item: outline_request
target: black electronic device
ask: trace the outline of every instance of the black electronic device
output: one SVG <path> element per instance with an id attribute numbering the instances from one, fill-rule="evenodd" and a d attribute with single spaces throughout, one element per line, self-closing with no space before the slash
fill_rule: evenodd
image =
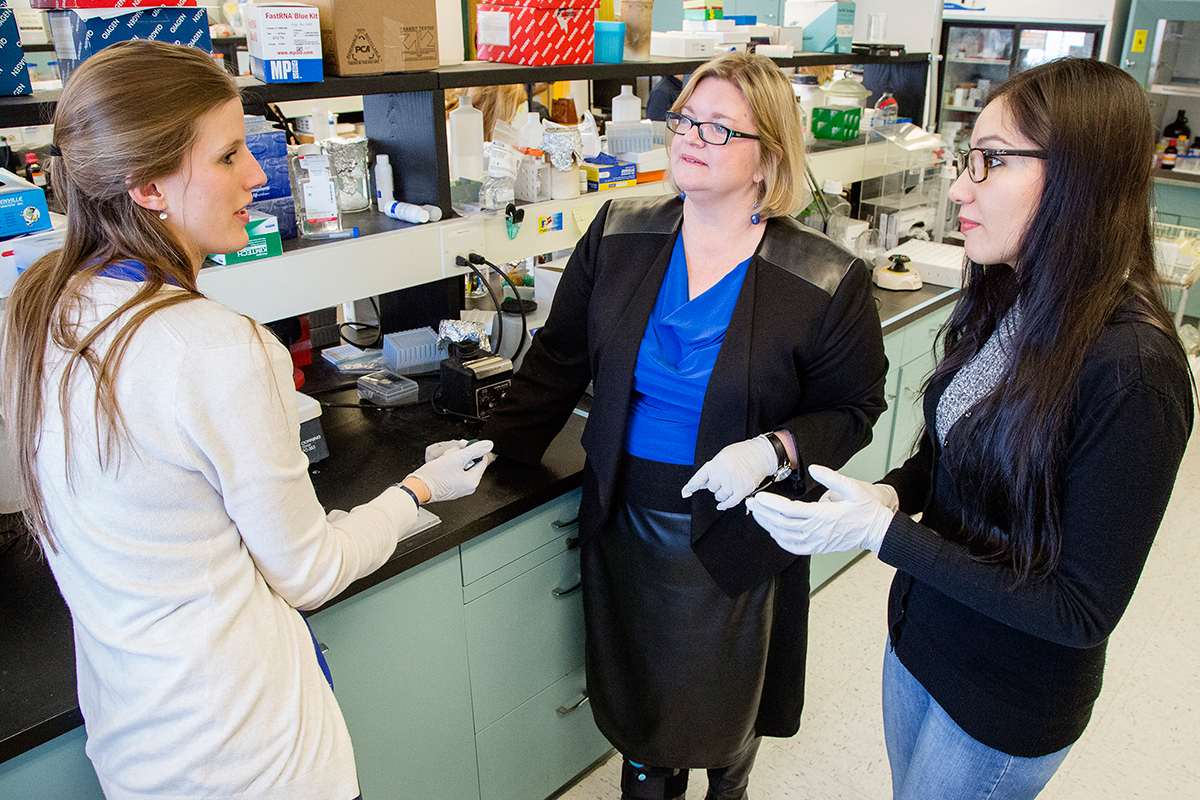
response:
<path id="1" fill-rule="evenodd" d="M 483 419 L 488 417 L 498 404 L 510 386 L 513 370 L 511 360 L 478 349 L 478 345 L 473 340 L 450 344 L 450 357 L 441 362 L 440 404 L 446 411 L 463 416 Z"/>

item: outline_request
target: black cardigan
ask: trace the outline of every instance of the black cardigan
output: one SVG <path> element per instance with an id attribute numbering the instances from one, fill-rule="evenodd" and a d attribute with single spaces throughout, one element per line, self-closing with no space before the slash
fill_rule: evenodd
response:
<path id="1" fill-rule="evenodd" d="M 796 498 L 820 488 L 806 473 L 807 463 L 839 467 L 870 440 L 872 425 L 885 408 L 883 389 L 887 366 L 869 273 L 861 261 L 820 234 L 788 218 L 772 218 L 749 267 L 709 382 L 700 421 L 694 463 L 702 465 L 728 444 L 785 427 L 795 439 L 802 466 L 793 480 L 785 481 L 778 489 Z M 493 440 L 497 454 L 536 464 L 592 381 L 595 393 L 581 442 L 586 450 L 580 518 L 581 544 L 595 536 L 610 513 L 624 448 L 625 430 L 637 354 L 681 225 L 683 202 L 676 197 L 612 201 L 603 207 L 577 246 L 560 281 L 548 321 L 535 337 L 507 395 L 480 435 Z M 802 698 L 808 598 L 808 560 L 783 551 L 740 507 L 719 513 L 712 494 L 702 490 L 691 497 L 693 549 L 721 589 L 734 597 L 777 574 L 776 611 L 796 624 L 773 626 L 767 670 L 769 674 L 757 729 L 764 735 L 788 736 L 797 729 Z"/>
<path id="2" fill-rule="evenodd" d="M 1084 360 L 1069 437 L 1062 509 L 1064 534 L 1060 564 L 1046 579 L 1014 587 L 1011 565 L 977 562 L 962 545 L 941 538 L 937 531 L 956 530 L 960 523 L 959 487 L 931 435 L 937 403 L 951 379 L 946 375 L 928 388 L 924 400 L 926 430 L 916 455 L 883 479 L 897 489 L 901 510 L 885 535 L 879 557 L 898 569 L 889 597 L 889 630 L 896 655 L 959 726 L 978 741 L 1013 756 L 1040 757 L 1070 745 L 1082 735 L 1101 687 L 1107 639 L 1128 605 L 1164 513 L 1194 419 L 1188 366 L 1178 344 L 1146 322 L 1110 324 Z M 921 525 L 906 515 L 923 510 Z M 958 446 L 951 428 L 947 446 Z"/>

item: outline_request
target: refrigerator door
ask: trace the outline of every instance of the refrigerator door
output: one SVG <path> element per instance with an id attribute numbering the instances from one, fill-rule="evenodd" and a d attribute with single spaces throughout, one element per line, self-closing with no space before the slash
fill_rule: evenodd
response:
<path id="1" fill-rule="evenodd" d="M 1089 58 L 1096 57 L 1102 31 L 1079 29 L 1022 28 L 1019 33 L 1015 72 L 1019 72 L 1034 66 L 1062 57 L 1074 57 Z"/>

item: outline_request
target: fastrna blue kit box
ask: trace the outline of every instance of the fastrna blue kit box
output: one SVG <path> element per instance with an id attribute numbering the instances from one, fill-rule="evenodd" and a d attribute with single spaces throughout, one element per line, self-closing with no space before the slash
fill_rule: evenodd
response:
<path id="1" fill-rule="evenodd" d="M 14 11 L 6 6 L 4 2 L 0 0 L 0 95 L 21 95 L 30 94 L 32 90 L 24 53 L 19 37 L 19 33 Z"/>
<path id="2" fill-rule="evenodd" d="M 93 8 L 49 11 L 50 25 L 60 72 L 63 80 L 85 59 L 111 44 L 124 40 L 147 39 L 194 46 L 211 53 L 212 47 L 209 33 L 207 7 L 172 8 L 155 7 L 151 8 Z"/>

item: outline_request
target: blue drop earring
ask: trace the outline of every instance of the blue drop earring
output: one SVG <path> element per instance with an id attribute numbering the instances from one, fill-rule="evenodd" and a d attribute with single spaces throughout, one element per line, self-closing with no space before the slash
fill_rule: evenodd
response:
<path id="1" fill-rule="evenodd" d="M 756 201 L 753 207 L 756 210 L 752 214 L 750 219 L 753 225 L 760 224 L 761 218 L 757 211 L 760 204 Z"/>

